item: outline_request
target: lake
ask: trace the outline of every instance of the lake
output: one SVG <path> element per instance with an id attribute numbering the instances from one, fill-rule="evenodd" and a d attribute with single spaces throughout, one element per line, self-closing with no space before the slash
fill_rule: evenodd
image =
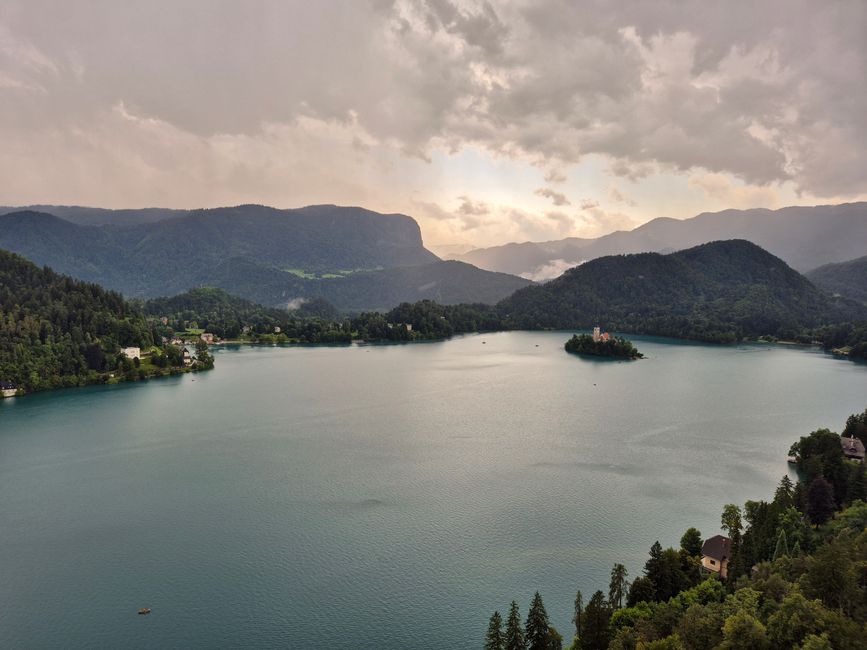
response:
<path id="1" fill-rule="evenodd" d="M 7 400 L 0 405 L 0 646 L 84 648 L 242 647 L 432 649 L 481 648 L 489 614 L 517 599 L 524 618 L 534 590 L 541 591 L 553 623 L 569 641 L 574 592 L 606 591 L 611 564 L 622 561 L 635 578 L 654 540 L 676 546 L 684 529 L 694 524 L 707 536 L 718 532 L 722 505 L 769 497 L 784 473 L 790 443 L 820 426 L 840 431 L 847 415 L 867 408 L 867 368 L 805 348 L 752 345 L 724 347 L 631 337 L 648 359 L 633 362 L 593 361 L 566 354 L 561 347 L 570 334 L 513 332 L 462 337 L 444 342 L 390 346 L 234 348 L 216 351 L 216 371 L 121 386 L 74 389 Z M 150 616 L 137 616 L 139 607 L 153 607 Z"/>

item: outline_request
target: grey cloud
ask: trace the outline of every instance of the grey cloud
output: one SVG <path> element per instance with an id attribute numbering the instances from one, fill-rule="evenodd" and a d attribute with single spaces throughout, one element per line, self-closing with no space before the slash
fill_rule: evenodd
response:
<path id="1" fill-rule="evenodd" d="M 506 2 L 423 0 L 336 2 L 246 2 L 175 1 L 62 3 L 45 0 L 9 0 L 0 5 L 0 137 L 32 133 L 87 141 L 107 111 L 121 102 L 137 116 L 151 118 L 203 139 L 225 134 L 260 137 L 270 124 L 292 125 L 309 117 L 363 131 L 358 155 L 373 141 L 426 160 L 437 146 L 454 152 L 469 144 L 504 155 L 529 157 L 543 168 L 558 169 L 594 153 L 608 158 L 612 174 L 636 180 L 656 169 L 726 173 L 756 185 L 791 180 L 799 190 L 825 197 L 864 192 L 867 161 L 867 3 L 857 0 L 818 3 L 807 0 L 714 3 L 661 0 Z M 556 183 L 562 177 L 550 171 L 545 182 Z"/>
<path id="2" fill-rule="evenodd" d="M 538 188 L 534 193 L 537 195 L 550 199 L 555 206 L 562 206 L 571 205 L 571 203 L 565 195 L 550 188 Z"/>

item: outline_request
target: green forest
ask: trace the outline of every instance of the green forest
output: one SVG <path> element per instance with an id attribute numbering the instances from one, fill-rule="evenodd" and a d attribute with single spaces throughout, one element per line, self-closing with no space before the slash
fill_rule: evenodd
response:
<path id="1" fill-rule="evenodd" d="M 124 300 L 122 296 L 93 284 L 76 280 L 36 266 L 18 255 L 0 251 L 0 381 L 7 382 L 26 392 L 112 381 L 135 380 L 158 374 L 185 371 L 180 351 L 154 348 L 155 334 L 145 316 Z M 153 358 L 131 359 L 120 354 L 120 348 L 128 346 L 154 350 Z M 205 348 L 200 351 L 200 368 L 212 366 L 212 359 Z"/>
<path id="2" fill-rule="evenodd" d="M 566 647 L 576 650 L 855 650 L 863 647 L 867 626 L 867 475 L 864 464 L 843 458 L 840 435 L 823 428 L 799 439 L 791 449 L 798 456 L 799 482 L 783 477 L 771 499 L 724 505 L 719 524 L 731 542 L 727 577 L 724 581 L 700 568 L 703 536 L 695 527 L 685 530 L 678 548 L 663 548 L 658 541 L 652 545 L 641 574 L 631 580 L 624 564 L 613 564 L 607 591 L 597 590 L 586 601 L 581 590 L 575 595 L 570 645 L 564 646 L 564 634 L 551 627 L 541 595 L 535 594 L 524 621 L 518 603 L 512 600 L 505 621 L 498 610 L 490 618 L 484 646 L 486 650 L 556 650 Z M 848 419 L 842 435 L 867 440 L 867 410 Z"/>

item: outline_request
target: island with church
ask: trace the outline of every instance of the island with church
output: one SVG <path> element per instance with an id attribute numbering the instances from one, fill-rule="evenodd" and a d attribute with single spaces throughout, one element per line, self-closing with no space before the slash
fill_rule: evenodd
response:
<path id="1" fill-rule="evenodd" d="M 574 354 L 609 358 L 626 359 L 639 359 L 644 357 L 631 342 L 623 337 L 612 336 L 607 332 L 603 332 L 598 326 L 593 329 L 592 334 L 576 334 L 565 343 L 565 351 Z"/>

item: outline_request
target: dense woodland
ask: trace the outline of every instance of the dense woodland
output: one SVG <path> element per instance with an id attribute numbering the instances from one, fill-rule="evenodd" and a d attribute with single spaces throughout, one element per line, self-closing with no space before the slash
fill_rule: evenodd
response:
<path id="1" fill-rule="evenodd" d="M 647 253 L 599 258 L 572 269 L 547 284 L 523 288 L 497 305 L 507 327 L 518 329 L 586 329 L 600 324 L 612 331 L 666 336 L 715 342 L 732 342 L 746 338 L 770 336 L 791 340 L 820 326 L 867 320 L 867 307 L 854 301 L 831 298 L 782 261 L 750 242 L 731 240 L 710 243 L 667 255 Z"/>
<path id="2" fill-rule="evenodd" d="M 867 632 L 867 483 L 864 464 L 843 459 L 839 435 L 823 429 L 801 438 L 792 448 L 799 456 L 800 482 L 794 483 L 785 475 L 770 500 L 725 505 L 721 517 L 721 527 L 732 541 L 729 575 L 725 581 L 701 573 L 700 562 L 703 534 L 691 527 L 681 537 L 679 548 L 664 549 L 657 540 L 652 546 L 642 572 L 630 582 L 628 570 L 621 563 L 613 566 L 607 592 L 598 589 L 587 601 L 579 590 L 575 597 L 571 648 L 578 650 L 790 650 L 855 650 L 863 647 Z M 524 622 L 517 602 L 512 602 L 505 620 L 498 611 L 491 616 L 484 644 L 485 650 L 557 650 L 563 647 L 563 635 L 550 626 L 541 596 L 536 593 Z M 867 439 L 867 411 L 849 418 L 843 434 Z"/>
<path id="3" fill-rule="evenodd" d="M 178 350 L 154 348 L 155 333 L 144 315 L 126 302 L 120 294 L 105 290 L 97 285 L 76 280 L 36 266 L 18 255 L 0 251 L 0 379 L 28 392 L 109 381 L 133 380 L 180 370 L 184 364 Z M 126 358 L 120 354 L 120 348 L 128 346 L 154 349 L 154 359 L 159 365 Z M 205 347 L 200 352 L 201 368 L 212 366 L 212 359 Z"/>
<path id="4" fill-rule="evenodd" d="M 565 343 L 565 351 L 573 354 L 624 359 L 637 359 L 644 357 L 629 340 L 616 336 L 606 340 L 595 341 L 591 335 L 584 334 L 574 336 Z"/>

